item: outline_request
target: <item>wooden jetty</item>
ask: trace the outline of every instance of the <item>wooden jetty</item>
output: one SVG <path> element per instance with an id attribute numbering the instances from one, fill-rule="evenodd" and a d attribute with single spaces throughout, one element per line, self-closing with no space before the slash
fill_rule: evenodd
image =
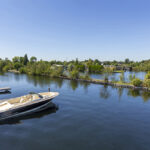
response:
<path id="1" fill-rule="evenodd" d="M 9 87 L 3 87 L 5 88 L 0 88 L 0 92 L 10 92 L 11 88 Z"/>

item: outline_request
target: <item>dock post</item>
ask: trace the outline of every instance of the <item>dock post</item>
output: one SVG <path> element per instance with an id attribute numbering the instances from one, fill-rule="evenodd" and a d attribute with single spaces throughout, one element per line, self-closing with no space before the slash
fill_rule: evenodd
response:
<path id="1" fill-rule="evenodd" d="M 50 88 L 48 88 L 48 92 L 50 92 Z"/>

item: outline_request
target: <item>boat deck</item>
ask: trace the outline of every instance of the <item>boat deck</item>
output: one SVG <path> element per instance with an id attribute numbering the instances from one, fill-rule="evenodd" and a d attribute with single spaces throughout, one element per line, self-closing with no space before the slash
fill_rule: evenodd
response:
<path id="1" fill-rule="evenodd" d="M 29 104 L 30 102 L 32 103 L 37 102 L 36 100 L 50 99 L 58 95 L 58 93 L 56 92 L 47 92 L 43 93 L 38 93 L 44 97 L 42 98 L 41 98 L 36 94 L 30 94 L 23 96 L 19 97 L 6 100 L 1 101 L 0 106 L 0 111 L 5 111 L 11 108 L 14 108 L 19 107 L 23 105 Z"/>
<path id="2" fill-rule="evenodd" d="M 9 87 L 3 87 L 5 88 L 0 88 L 0 92 L 7 92 L 11 90 L 11 88 Z"/>

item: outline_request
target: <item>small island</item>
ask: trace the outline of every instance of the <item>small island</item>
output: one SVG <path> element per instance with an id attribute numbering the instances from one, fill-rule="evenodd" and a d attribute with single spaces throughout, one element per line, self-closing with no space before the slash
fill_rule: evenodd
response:
<path id="1" fill-rule="evenodd" d="M 22 73 L 32 75 L 47 76 L 55 78 L 60 78 L 64 79 L 81 81 L 90 83 L 108 85 L 117 87 L 128 88 L 143 90 L 150 91 L 150 60 L 141 61 L 137 62 L 131 61 L 129 59 L 125 59 L 125 61 L 101 61 L 97 59 L 94 60 L 90 59 L 82 61 L 77 60 L 79 59 L 68 61 L 59 61 L 53 60 L 49 61 L 39 60 L 34 56 L 33 56 L 29 59 L 26 53 L 23 57 L 17 56 L 13 57 L 11 61 L 7 58 L 3 59 L 0 59 L 0 72 L 5 72 Z M 138 78 L 134 74 L 132 75 L 130 74 L 128 78 L 129 80 L 127 83 L 124 79 L 124 72 L 126 72 L 127 71 L 133 72 L 138 72 L 142 71 L 146 72 L 145 78 L 142 80 Z M 114 80 L 116 79 L 109 80 L 108 75 L 114 73 L 120 73 L 119 78 L 119 80 Z M 102 79 L 95 79 L 90 77 L 90 74 L 104 74 L 104 78 Z"/>

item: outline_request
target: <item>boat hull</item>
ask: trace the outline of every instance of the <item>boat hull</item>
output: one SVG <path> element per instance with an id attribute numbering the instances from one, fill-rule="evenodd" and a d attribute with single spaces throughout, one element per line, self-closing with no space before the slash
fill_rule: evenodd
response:
<path id="1" fill-rule="evenodd" d="M 0 121 L 4 121 L 10 119 L 16 118 L 22 116 L 27 115 L 38 112 L 42 111 L 49 108 L 50 106 L 51 108 L 50 104 L 52 99 L 46 99 L 48 100 L 41 101 L 37 103 L 34 103 L 30 105 L 24 106 L 11 110 L 10 110 L 0 113 Z"/>

